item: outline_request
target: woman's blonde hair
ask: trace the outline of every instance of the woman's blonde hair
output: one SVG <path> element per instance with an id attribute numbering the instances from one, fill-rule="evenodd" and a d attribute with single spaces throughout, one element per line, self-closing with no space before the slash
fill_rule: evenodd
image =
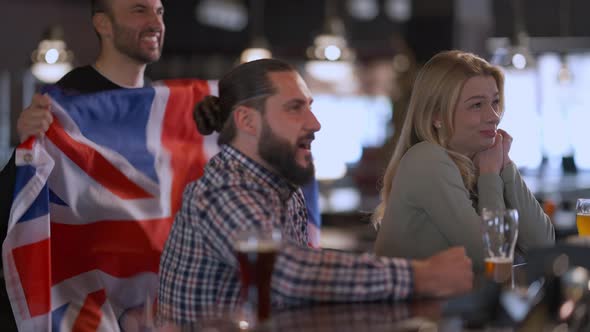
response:
<path id="1" fill-rule="evenodd" d="M 476 76 L 491 76 L 495 79 L 499 93 L 499 109 L 503 114 L 504 106 L 504 77 L 502 71 L 476 55 L 458 50 L 440 52 L 429 60 L 419 72 L 414 83 L 411 97 L 399 139 L 389 162 L 383 178 L 381 193 L 381 200 L 372 217 L 373 223 L 377 226 L 381 223 L 386 205 L 392 190 L 392 186 L 399 163 L 406 151 L 419 142 L 426 141 L 443 147 L 458 167 L 465 186 L 474 197 L 476 178 L 474 165 L 468 157 L 450 150 L 448 145 L 454 131 L 454 112 L 464 84 L 469 78 Z M 433 119 L 437 112 L 442 123 L 441 128 L 434 128 Z"/>

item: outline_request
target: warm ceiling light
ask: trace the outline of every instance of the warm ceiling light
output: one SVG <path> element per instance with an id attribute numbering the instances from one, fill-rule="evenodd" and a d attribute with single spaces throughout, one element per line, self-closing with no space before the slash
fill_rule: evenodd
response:
<path id="1" fill-rule="evenodd" d="M 46 33 L 43 40 L 39 43 L 38 47 L 32 54 L 31 58 L 33 63 L 31 69 L 34 76 L 43 83 L 55 83 L 68 72 L 73 68 L 71 62 L 73 57 L 72 52 L 67 49 L 66 44 L 63 39 L 63 30 L 58 26 L 50 28 Z"/>
<path id="2" fill-rule="evenodd" d="M 202 0 L 195 8 L 195 16 L 198 22 L 202 24 L 214 27 L 231 31 L 240 31 L 244 29 L 248 23 L 248 16 L 246 7 L 241 2 L 234 0 Z"/>
<path id="3" fill-rule="evenodd" d="M 252 0 L 250 3 L 250 23 L 251 45 L 243 51 L 240 57 L 240 62 L 243 63 L 266 58 L 271 58 L 272 54 L 268 47 L 268 43 L 263 33 L 264 11 L 264 0 Z"/>
<path id="4" fill-rule="evenodd" d="M 515 0 L 512 2 L 514 15 L 514 34 L 510 39 L 509 45 L 505 45 L 496 49 L 492 56 L 491 62 L 496 65 L 499 65 L 506 68 L 513 68 L 519 70 L 529 69 L 535 66 L 536 62 L 530 51 L 530 39 L 525 30 L 524 15 L 522 8 L 522 0 Z"/>
<path id="5" fill-rule="evenodd" d="M 309 59 L 305 65 L 306 71 L 317 80 L 328 82 L 336 82 L 353 77 L 355 55 L 353 50 L 349 47 L 344 32 L 344 26 L 341 20 L 336 16 L 331 14 L 328 6 L 326 12 L 328 13 L 324 33 L 317 36 L 314 40 L 314 44 L 308 48 L 307 55 Z"/>
<path id="6" fill-rule="evenodd" d="M 388 0 L 385 5 L 385 11 L 388 17 L 397 22 L 405 22 L 409 20 L 412 14 L 412 5 L 410 0 Z"/>
<path id="7" fill-rule="evenodd" d="M 535 59 L 531 53 L 528 44 L 528 37 L 523 33 L 516 38 L 517 40 L 516 44 L 507 45 L 503 47 L 498 47 L 493 53 L 491 61 L 493 64 L 501 66 L 505 68 L 513 68 L 518 70 L 522 70 L 534 67 L 536 63 Z"/>
<path id="8" fill-rule="evenodd" d="M 379 12 L 379 6 L 376 0 L 348 0 L 347 4 L 349 15 L 359 20 L 365 21 L 369 21 L 374 19 L 378 16 Z"/>
<path id="9" fill-rule="evenodd" d="M 272 53 L 266 48 L 260 47 L 252 47 L 245 49 L 242 53 L 240 57 L 240 62 L 243 63 L 272 57 Z"/>

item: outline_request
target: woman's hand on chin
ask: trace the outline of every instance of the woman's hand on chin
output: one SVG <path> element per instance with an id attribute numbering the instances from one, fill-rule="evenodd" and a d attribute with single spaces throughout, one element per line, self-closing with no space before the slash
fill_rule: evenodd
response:
<path id="1" fill-rule="evenodd" d="M 503 164 L 502 168 L 503 168 L 511 162 L 511 160 L 509 156 L 509 153 L 513 140 L 512 136 L 508 134 L 505 130 L 499 129 L 498 128 L 498 133 L 502 135 L 503 139 Z"/>
<path id="2" fill-rule="evenodd" d="M 494 145 L 487 149 L 479 152 L 475 154 L 473 160 L 475 167 L 479 170 L 479 174 L 499 174 L 504 166 L 504 145 L 502 133 L 498 132 L 495 138 Z"/>

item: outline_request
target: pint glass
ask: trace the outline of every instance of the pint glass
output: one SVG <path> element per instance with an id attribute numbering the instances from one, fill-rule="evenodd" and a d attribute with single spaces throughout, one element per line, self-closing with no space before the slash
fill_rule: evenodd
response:
<path id="1" fill-rule="evenodd" d="M 485 273 L 487 277 L 494 281 L 507 286 L 512 286 L 512 269 L 515 246 L 518 238 L 518 212 L 514 209 L 488 209 L 484 208 L 481 215 L 483 224 L 483 238 L 485 266 Z"/>
<path id="2" fill-rule="evenodd" d="M 579 236 L 590 236 L 590 199 L 578 199 L 576 206 L 576 222 Z"/>
<path id="3" fill-rule="evenodd" d="M 271 279 L 275 260 L 281 244 L 281 234 L 277 231 L 250 230 L 239 233 L 235 243 L 235 251 L 239 265 L 241 286 L 240 295 L 240 301 L 238 309 L 242 327 L 251 328 L 270 317 L 271 309 Z"/>

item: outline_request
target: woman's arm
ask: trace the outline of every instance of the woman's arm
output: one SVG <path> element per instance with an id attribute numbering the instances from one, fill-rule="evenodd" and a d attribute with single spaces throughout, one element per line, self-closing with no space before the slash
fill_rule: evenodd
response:
<path id="1" fill-rule="evenodd" d="M 519 230 L 518 247 L 525 253 L 532 247 L 545 246 L 555 244 L 555 233 L 554 228 L 548 216 L 545 214 L 537 200 L 528 188 L 520 175 L 514 163 L 510 163 L 501 171 L 501 177 L 504 183 L 504 194 L 506 201 L 508 207 L 517 209 L 519 214 Z"/>

